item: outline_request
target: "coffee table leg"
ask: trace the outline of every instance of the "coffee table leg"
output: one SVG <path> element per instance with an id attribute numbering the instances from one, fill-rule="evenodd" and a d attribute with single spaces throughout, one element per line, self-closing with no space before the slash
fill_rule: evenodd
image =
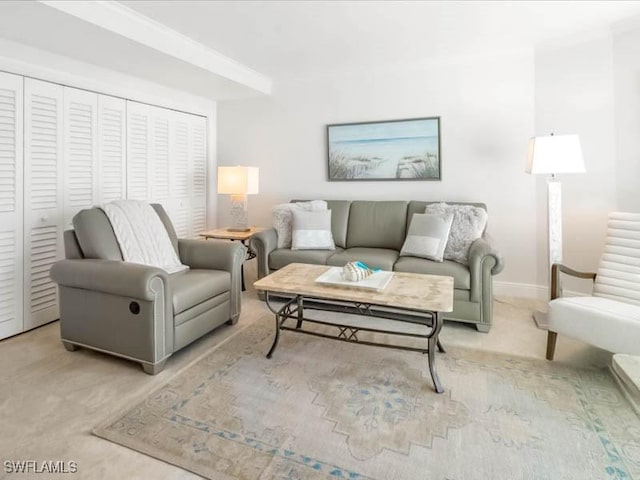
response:
<path id="1" fill-rule="evenodd" d="M 442 324 L 442 317 L 440 312 L 434 312 L 434 330 L 428 340 L 428 363 L 430 373 L 437 393 L 442 393 L 445 391 L 442 387 L 436 370 L 435 361 L 435 352 L 436 348 L 439 343 L 438 337 Z"/>
<path id="2" fill-rule="evenodd" d="M 280 331 L 280 327 L 279 323 L 280 317 L 278 313 L 276 313 L 275 316 L 275 327 L 276 325 L 275 337 L 272 345 L 269 351 L 266 356 L 267 359 L 270 359 L 277 346 L 279 341 Z"/>
<path id="3" fill-rule="evenodd" d="M 299 329 L 301 328 L 303 320 L 303 297 L 298 295 L 297 300 L 297 321 L 296 328 Z"/>

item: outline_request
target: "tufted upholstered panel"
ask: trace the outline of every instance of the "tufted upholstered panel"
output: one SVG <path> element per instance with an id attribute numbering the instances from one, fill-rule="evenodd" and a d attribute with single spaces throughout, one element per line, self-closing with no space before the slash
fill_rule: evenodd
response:
<path id="1" fill-rule="evenodd" d="M 614 212 L 609 214 L 606 244 L 597 273 L 594 289 L 594 296 L 604 297 L 626 303 L 640 305 L 640 213 L 632 213 Z"/>

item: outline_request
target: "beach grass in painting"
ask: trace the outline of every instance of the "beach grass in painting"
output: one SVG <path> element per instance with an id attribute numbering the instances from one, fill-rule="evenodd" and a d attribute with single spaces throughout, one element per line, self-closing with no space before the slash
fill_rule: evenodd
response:
<path id="1" fill-rule="evenodd" d="M 439 117 L 419 119 L 335 125 L 328 125 L 327 130 L 329 157 L 329 180 L 440 180 L 440 158 Z"/>

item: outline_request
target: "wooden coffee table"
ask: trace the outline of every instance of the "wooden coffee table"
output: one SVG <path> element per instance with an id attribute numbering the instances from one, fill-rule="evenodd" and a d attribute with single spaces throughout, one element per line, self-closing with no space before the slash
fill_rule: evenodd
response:
<path id="1" fill-rule="evenodd" d="M 444 352 L 438 338 L 443 322 L 442 313 L 453 311 L 453 277 L 395 272 L 392 279 L 384 289 L 379 291 L 317 283 L 316 279 L 332 267 L 293 263 L 253 283 L 256 290 L 265 292 L 267 305 L 275 314 L 275 339 L 266 357 L 270 359 L 278 344 L 281 329 L 351 342 L 427 353 L 428 367 L 437 393 L 444 392 L 437 374 L 435 363 L 435 347 Z M 347 324 L 334 321 L 313 319 L 305 315 L 305 309 L 330 311 L 355 314 L 392 320 L 395 325 L 411 325 L 411 329 L 386 328 L 384 322 L 363 319 Z M 427 339 L 427 348 L 377 343 L 358 339 L 358 331 L 365 331 L 417 338 Z M 303 329 L 304 322 L 336 327 L 335 335 Z M 276 311 L 270 302 L 270 294 L 294 296 Z M 290 319 L 295 326 L 286 325 Z"/>

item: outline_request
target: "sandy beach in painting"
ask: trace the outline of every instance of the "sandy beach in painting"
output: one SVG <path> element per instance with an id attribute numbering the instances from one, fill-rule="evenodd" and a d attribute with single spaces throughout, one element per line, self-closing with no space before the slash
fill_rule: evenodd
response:
<path id="1" fill-rule="evenodd" d="M 438 137 L 425 137 L 417 137 L 365 140 L 354 140 L 330 142 L 329 177 L 334 180 L 400 179 L 440 179 L 438 152 Z"/>

